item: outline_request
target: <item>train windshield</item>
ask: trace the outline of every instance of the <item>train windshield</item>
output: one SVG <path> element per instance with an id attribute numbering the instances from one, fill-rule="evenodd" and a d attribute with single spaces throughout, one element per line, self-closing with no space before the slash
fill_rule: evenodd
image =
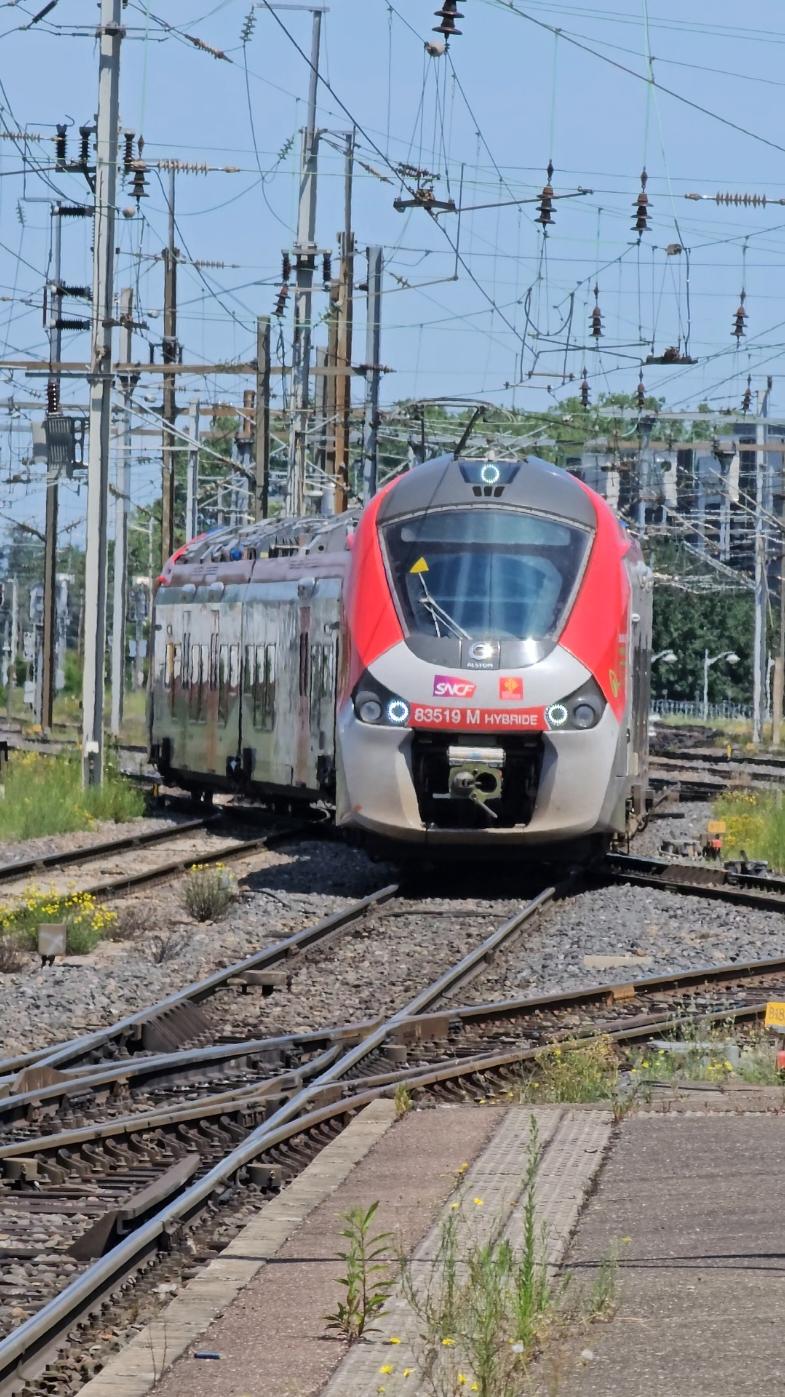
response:
<path id="1" fill-rule="evenodd" d="M 442 510 L 392 522 L 382 530 L 393 581 L 410 632 L 465 639 L 547 639 L 556 636 L 585 561 L 592 534 L 587 529 L 516 509 L 476 507 Z"/>

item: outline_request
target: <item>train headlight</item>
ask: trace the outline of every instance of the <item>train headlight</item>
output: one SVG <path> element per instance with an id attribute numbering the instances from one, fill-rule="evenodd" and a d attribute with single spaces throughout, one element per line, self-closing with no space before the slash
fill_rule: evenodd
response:
<path id="1" fill-rule="evenodd" d="M 595 680 L 591 679 L 566 698 L 550 705 L 546 710 L 546 720 L 550 730 L 559 730 L 586 731 L 595 727 L 601 719 L 606 706 L 606 700 Z"/>
<path id="2" fill-rule="evenodd" d="M 593 705 L 587 702 L 579 702 L 573 709 L 572 715 L 573 725 L 579 729 L 588 729 L 594 726 L 597 720 L 597 714 Z"/>
<path id="3" fill-rule="evenodd" d="M 376 697 L 361 697 L 357 703 L 356 710 L 358 715 L 363 722 L 370 723 L 374 723 L 378 722 L 382 715 L 382 705 Z"/>
<path id="4" fill-rule="evenodd" d="M 409 717 L 409 706 L 402 698 L 394 698 L 388 702 L 386 709 L 386 715 L 389 721 L 397 726 L 405 724 Z"/>
<path id="5" fill-rule="evenodd" d="M 569 716 L 566 706 L 562 703 L 557 703 L 550 706 L 546 712 L 546 718 L 551 728 L 561 728 L 568 722 Z"/>
<path id="6" fill-rule="evenodd" d="M 371 725 L 402 727 L 408 723 L 410 712 L 410 706 L 408 702 L 382 684 L 371 673 L 365 672 L 361 678 L 352 694 L 355 715 L 361 722 Z"/>

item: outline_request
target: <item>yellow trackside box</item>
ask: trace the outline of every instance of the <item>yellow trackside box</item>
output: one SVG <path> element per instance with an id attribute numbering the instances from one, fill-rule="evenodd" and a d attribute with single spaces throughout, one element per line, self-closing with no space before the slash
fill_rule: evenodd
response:
<path id="1" fill-rule="evenodd" d="M 725 821 L 721 820 L 712 820 L 708 822 L 707 829 L 709 835 L 720 835 L 726 833 L 727 826 Z"/>
<path id="2" fill-rule="evenodd" d="M 765 1027 L 770 1027 L 785 1028 L 785 1002 L 772 1001 L 767 1003 L 764 1022 Z"/>

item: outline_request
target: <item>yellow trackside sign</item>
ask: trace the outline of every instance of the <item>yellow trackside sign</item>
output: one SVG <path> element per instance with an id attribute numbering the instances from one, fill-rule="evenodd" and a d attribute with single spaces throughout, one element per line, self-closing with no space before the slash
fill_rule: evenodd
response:
<path id="1" fill-rule="evenodd" d="M 708 835 L 718 835 L 725 834 L 727 830 L 726 822 L 723 820 L 710 820 L 707 825 Z"/>
<path id="2" fill-rule="evenodd" d="M 772 1001 L 767 1003 L 765 1014 L 764 1025 L 767 1027 L 785 1027 L 785 1002 Z"/>

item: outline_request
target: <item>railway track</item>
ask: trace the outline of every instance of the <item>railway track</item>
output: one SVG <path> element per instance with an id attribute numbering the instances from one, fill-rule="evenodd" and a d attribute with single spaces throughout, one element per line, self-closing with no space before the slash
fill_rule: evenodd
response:
<path id="1" fill-rule="evenodd" d="M 206 1227 L 219 1198 L 240 1204 L 296 1172 L 366 1102 L 397 1087 L 449 1097 L 504 1087 L 554 1042 L 578 1041 L 602 1032 L 621 1043 L 668 1031 L 690 1017 L 755 1018 L 767 998 L 784 992 L 785 959 L 705 968 L 685 974 L 590 986 L 568 992 L 478 1005 L 447 1004 L 558 892 L 546 887 L 467 954 L 387 1017 L 235 1043 L 153 1052 L 162 1032 L 187 1040 L 196 1027 L 188 1018 L 219 987 L 288 957 L 295 943 L 317 945 L 382 901 L 394 910 L 397 888 L 390 886 L 337 915 L 108 1029 L 42 1053 L 5 1061 L 0 1108 L 0 1245 L 17 1293 L 12 1325 L 0 1343 L 0 1394 L 17 1390 L 50 1362 L 70 1331 L 130 1274 L 154 1260 L 185 1229 Z M 620 862 L 612 877 L 660 877 L 684 866 L 639 859 Z M 78 1119 L 96 1090 L 110 1105 L 99 1118 Z M 106 1053 L 142 1051 L 107 1065 Z M 209 1076 L 218 1062 L 229 1066 L 230 1076 Z M 701 883 L 681 880 L 680 891 L 702 891 Z M 63 1101 L 76 1117 L 64 1125 Z"/>
<path id="2" fill-rule="evenodd" d="M 188 820 L 164 829 L 129 834 L 77 849 L 29 857 L 0 865 L 0 887 L 10 901 L 26 892 L 24 879 L 31 874 L 48 873 L 53 881 L 47 885 L 54 891 L 81 891 L 104 901 L 176 877 L 197 862 L 205 864 L 225 862 L 244 857 L 292 838 L 309 826 L 301 822 L 292 821 L 254 837 L 238 832 L 222 843 L 219 837 L 222 825 L 232 826 L 232 816 L 216 813 L 201 818 Z M 177 849 L 176 856 L 151 863 L 147 857 L 148 849 L 164 853 L 167 843 Z M 119 856 L 125 856 L 123 866 L 109 871 L 109 876 L 95 877 L 96 864 L 105 869 L 108 861 L 115 862 Z M 60 869 L 69 871 L 59 878 Z M 78 878 L 81 871 L 85 873 L 86 879 Z"/>

